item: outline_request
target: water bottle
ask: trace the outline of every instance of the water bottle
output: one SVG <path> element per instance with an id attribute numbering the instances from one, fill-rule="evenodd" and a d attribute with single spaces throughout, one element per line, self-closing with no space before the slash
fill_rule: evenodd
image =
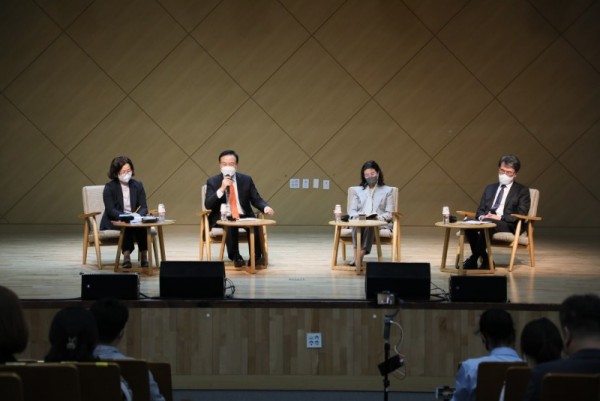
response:
<path id="1" fill-rule="evenodd" d="M 336 204 L 334 210 L 335 223 L 340 223 L 341 221 L 342 211 L 341 206 L 340 204 Z"/>
<path id="2" fill-rule="evenodd" d="M 443 224 L 447 224 L 449 223 L 449 219 L 450 215 L 449 208 L 448 206 L 444 206 L 442 211 L 443 223 Z"/>
<path id="3" fill-rule="evenodd" d="M 221 221 L 226 221 L 227 219 L 227 205 L 226 203 L 222 203 L 220 206 L 220 209 Z"/>
<path id="4" fill-rule="evenodd" d="M 158 211 L 159 221 L 163 221 L 165 220 L 166 212 L 165 205 L 161 203 L 161 204 L 158 205 Z"/>

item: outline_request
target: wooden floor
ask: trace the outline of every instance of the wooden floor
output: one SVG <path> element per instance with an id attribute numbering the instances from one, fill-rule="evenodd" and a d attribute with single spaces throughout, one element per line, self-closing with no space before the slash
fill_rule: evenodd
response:
<path id="1" fill-rule="evenodd" d="M 274 227 L 269 229 L 269 268 L 252 275 L 237 271 L 227 271 L 227 276 L 235 286 L 234 299 L 364 300 L 364 277 L 345 271 L 332 271 L 330 267 L 332 253 L 333 233 L 331 227 Z M 51 300 L 76 299 L 80 297 L 81 273 L 99 273 L 94 264 L 96 257 L 91 249 L 87 265 L 81 264 L 82 228 L 69 226 L 49 231 L 46 227 L 2 226 L 0 230 L 0 283 L 11 288 L 23 299 Z M 529 267 L 528 253 L 520 251 L 514 271 L 510 275 L 506 268 L 508 261 L 508 250 L 494 249 L 498 275 L 508 275 L 509 300 L 514 303 L 537 304 L 559 304 L 569 293 L 600 292 L 600 229 L 549 229 L 539 228 L 536 232 L 536 268 Z M 449 274 L 439 272 L 444 231 L 437 228 L 402 227 L 402 262 L 427 262 L 431 264 L 432 294 L 447 294 Z M 171 226 L 164 229 L 168 260 L 198 260 L 198 235 L 196 226 Z M 141 275 L 141 293 L 150 298 L 159 297 L 159 278 Z M 100 273 L 111 273 L 116 247 L 103 247 L 103 260 L 107 265 Z M 390 260 L 390 248 L 383 246 L 384 260 Z M 241 244 L 242 254 L 247 257 L 247 246 Z M 213 258 L 218 252 L 217 246 L 213 246 Z M 373 255 L 367 256 L 366 261 L 375 261 Z"/>

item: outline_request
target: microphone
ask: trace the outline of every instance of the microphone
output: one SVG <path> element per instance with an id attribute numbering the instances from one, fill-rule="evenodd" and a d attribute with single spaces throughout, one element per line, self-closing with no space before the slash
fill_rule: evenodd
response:
<path id="1" fill-rule="evenodd" d="M 225 193 L 228 200 L 229 198 L 229 186 L 227 186 L 225 190 Z M 229 174 L 224 175 L 224 177 L 230 179 L 233 177 Z"/>

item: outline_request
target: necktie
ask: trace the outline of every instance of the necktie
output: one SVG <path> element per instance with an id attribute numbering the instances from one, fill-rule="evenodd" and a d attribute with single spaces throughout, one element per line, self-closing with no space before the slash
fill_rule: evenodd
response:
<path id="1" fill-rule="evenodd" d="M 230 187 L 229 196 L 229 200 L 232 216 L 234 219 L 238 220 L 240 216 L 239 217 L 239 212 L 237 206 L 237 201 L 236 196 L 235 185 L 231 185 Z"/>
<path id="2" fill-rule="evenodd" d="M 491 211 L 495 213 L 495 212 L 498 208 L 500 206 L 503 196 L 504 190 L 506 186 L 503 183 L 499 192 L 492 206 Z"/>

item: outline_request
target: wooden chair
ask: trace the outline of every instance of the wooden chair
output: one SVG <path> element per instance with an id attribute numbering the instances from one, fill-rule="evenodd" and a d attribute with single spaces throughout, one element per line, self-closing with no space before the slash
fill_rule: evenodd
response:
<path id="1" fill-rule="evenodd" d="M 0 392 L 3 400 L 18 401 L 23 401 L 23 385 L 20 377 L 16 373 L 10 372 L 0 372 Z"/>
<path id="2" fill-rule="evenodd" d="M 400 235 L 400 218 L 402 214 L 398 212 L 398 187 L 392 187 L 393 191 L 393 199 L 394 209 L 392 215 L 392 228 L 391 230 L 386 226 L 380 229 L 379 232 L 381 244 L 388 244 L 392 246 L 391 252 L 393 262 L 399 262 L 401 254 Z M 340 238 L 340 242 L 342 246 L 342 258 L 346 261 L 346 244 L 352 246 L 352 228 L 348 228 L 341 229 Z M 354 195 L 354 187 L 349 187 L 348 192 L 346 209 L 347 211 Z M 378 253 L 378 258 L 380 259 L 382 255 Z"/>
<path id="3" fill-rule="evenodd" d="M 511 367 L 518 366 L 526 366 L 525 362 L 481 362 L 478 367 L 476 391 L 476 399 L 481 400 L 498 400 L 505 380 L 506 371 Z"/>
<path id="4" fill-rule="evenodd" d="M 531 377 L 531 369 L 526 366 L 513 366 L 506 369 L 504 401 L 522 401 L 524 395 Z"/>
<path id="5" fill-rule="evenodd" d="M 97 264 L 100 271 L 102 267 L 101 246 L 117 246 L 120 235 L 120 230 L 99 230 L 102 215 L 105 208 L 103 198 L 104 185 L 95 185 L 93 186 L 84 186 L 82 189 L 83 211 L 79 216 L 84 222 L 83 247 L 83 254 L 82 263 L 86 265 L 89 246 L 94 246 L 96 253 Z M 153 245 L 155 260 L 157 261 L 156 265 L 159 265 L 157 235 L 156 229 L 151 229 L 154 246 Z M 138 258 L 140 257 L 138 252 Z"/>
<path id="6" fill-rule="evenodd" d="M 133 393 L 133 401 L 149 401 L 150 398 L 148 366 L 147 362 L 143 360 L 125 359 L 116 359 L 114 360 L 106 360 L 106 362 L 113 362 L 119 365 L 121 375 L 128 383 Z"/>
<path id="7" fill-rule="evenodd" d="M 225 246 L 223 234 L 224 230 L 220 226 L 216 226 L 210 229 L 209 218 L 211 210 L 205 208 L 205 202 L 207 186 L 203 184 L 201 200 L 202 211 L 196 213 L 200 220 L 199 245 L 199 260 L 204 260 L 204 255 L 206 251 L 206 260 L 211 261 L 211 244 L 220 244 L 219 260 L 223 262 Z M 239 243 L 248 243 L 248 237 L 247 232 L 243 229 L 239 229 Z M 264 235 L 262 239 L 265 245 L 265 249 L 268 249 L 268 242 L 267 229 L 265 225 L 264 230 Z M 256 213 L 259 218 L 265 218 L 262 212 Z"/>
<path id="8" fill-rule="evenodd" d="M 101 361 L 103 362 L 80 362 L 74 363 L 78 370 L 82 401 L 122 401 L 123 397 L 120 385 L 121 381 L 121 375 L 119 365 L 112 363 Z"/>
<path id="9" fill-rule="evenodd" d="M 535 267 L 534 227 L 534 222 L 542 220 L 542 217 L 536 216 L 539 202 L 539 190 L 530 188 L 531 205 L 527 215 L 513 214 L 511 215 L 517 219 L 517 225 L 515 233 L 505 232 L 498 232 L 492 235 L 491 244 L 494 247 L 499 247 L 511 249 L 510 261 L 508 271 L 512 272 L 515 260 L 517 249 L 525 249 L 529 251 L 530 261 L 531 267 Z M 477 213 L 466 211 L 457 211 L 457 214 L 470 218 L 474 218 Z M 527 224 L 527 230 L 523 230 L 523 224 Z"/>
<path id="10" fill-rule="evenodd" d="M 540 401 L 562 401 L 566 400 L 589 401 L 596 401 L 600 400 L 600 374 L 579 374 L 557 373 L 549 373 L 544 376 L 542 383 L 541 394 Z"/>
<path id="11" fill-rule="evenodd" d="M 173 401 L 172 377 L 170 364 L 167 362 L 148 362 L 148 367 L 150 371 L 153 375 L 154 379 L 157 383 L 161 393 L 166 401 Z"/>
<path id="12" fill-rule="evenodd" d="M 77 369 L 73 364 L 65 363 L 32 363 L 34 364 L 14 365 L 8 365 L 0 366 L 0 373 L 12 372 L 18 375 L 21 379 L 23 387 L 23 401 L 82 401 L 79 380 L 79 375 Z"/>

